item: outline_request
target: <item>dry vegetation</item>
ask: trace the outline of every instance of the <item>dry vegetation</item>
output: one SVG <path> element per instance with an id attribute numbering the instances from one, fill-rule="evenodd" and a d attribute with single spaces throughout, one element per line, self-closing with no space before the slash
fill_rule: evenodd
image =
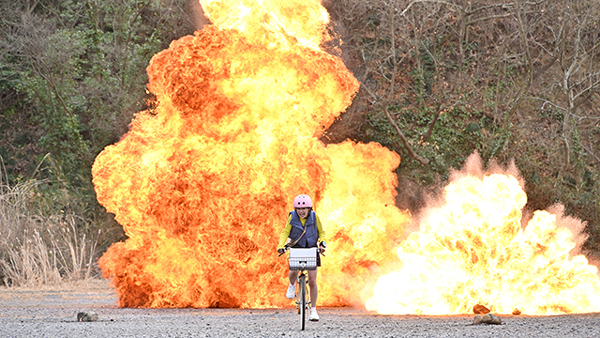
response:
<path id="1" fill-rule="evenodd" d="M 5 185 L 0 185 L 0 224 L 2 231 L 0 235 L 0 265 L 4 284 L 22 286 L 33 283 L 48 284 L 57 283 L 63 281 L 91 277 L 93 270 L 97 241 L 92 236 L 79 229 L 82 218 L 71 213 L 62 213 L 51 215 L 39 214 L 34 201 L 37 196 L 37 186 L 44 182 L 31 181 L 18 184 L 13 187 Z"/>
<path id="2" fill-rule="evenodd" d="M 596 252 L 600 249 L 600 188 L 598 184 L 600 177 L 600 111 L 598 107 L 600 80 L 600 4 L 595 1 L 575 0 L 571 1 L 525 0 L 506 1 L 490 0 L 479 1 L 395 0 L 339 0 L 326 3 L 344 42 L 345 61 L 361 82 L 361 90 L 348 114 L 332 128 L 328 137 L 336 142 L 348 137 L 366 141 L 377 141 L 400 153 L 404 160 L 397 172 L 401 181 L 399 203 L 415 212 L 422 206 L 424 196 L 442 187 L 451 168 L 459 168 L 473 151 L 478 151 L 485 161 L 509 162 L 513 158 L 525 178 L 530 209 L 544 209 L 556 203 L 565 204 L 567 213 L 588 222 L 586 249 Z"/>
<path id="3" fill-rule="evenodd" d="M 115 237 L 109 232 L 118 230 L 110 227 L 98 228 L 101 223 L 81 217 L 85 214 L 77 203 L 76 198 L 63 190 L 61 195 L 54 192 L 50 199 L 44 190 L 48 188 L 49 181 L 33 179 L 9 185 L 4 177 L 0 177 L 0 278 L 3 285 L 26 287 L 45 285 L 57 285 L 63 283 L 89 279 L 99 276 L 96 261 L 100 253 L 98 246 L 108 237 Z M 57 205 L 64 206 L 57 209 Z"/>
<path id="4" fill-rule="evenodd" d="M 589 238 L 584 247 L 591 254 L 600 253 L 600 111 L 598 107 L 600 78 L 600 2 L 583 0 L 481 0 L 323 0 L 333 19 L 333 29 L 344 40 L 340 55 L 363 85 L 352 106 L 322 139 L 327 142 L 339 142 L 349 138 L 365 142 L 376 141 L 400 153 L 403 161 L 397 171 L 400 181 L 398 205 L 417 214 L 428 194 L 437 193 L 453 168 L 460 168 L 469 155 L 477 150 L 485 161 L 507 163 L 513 158 L 525 178 L 529 209 L 545 209 L 556 203 L 564 203 L 566 214 L 586 220 Z M 145 68 L 150 58 L 174 39 L 194 31 L 188 0 L 150 1 L 29 1 L 0 3 L 0 159 L 0 285 L 34 285 L 86 278 L 97 274 L 96 259 L 111 242 L 121 239 L 119 227 L 96 202 L 90 178 L 90 164 L 101 148 L 118 140 L 133 113 L 143 108 Z"/>
<path id="5" fill-rule="evenodd" d="M 142 110 L 148 97 L 144 87 L 147 80 L 145 68 L 154 54 L 167 47 L 172 40 L 193 32 L 194 24 L 188 0 L 147 1 L 127 0 L 85 1 L 42 0 L 0 1 L 0 274 L 0 285 L 16 286 L 50 284 L 92 277 L 98 274 L 96 260 L 110 244 L 123 239 L 122 230 L 97 202 L 91 181 L 91 165 L 96 155 L 107 145 L 118 141 L 136 111 Z"/>

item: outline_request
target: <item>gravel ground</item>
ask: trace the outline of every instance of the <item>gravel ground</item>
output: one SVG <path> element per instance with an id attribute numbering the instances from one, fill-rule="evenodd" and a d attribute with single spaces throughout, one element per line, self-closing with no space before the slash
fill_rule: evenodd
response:
<path id="1" fill-rule="evenodd" d="M 470 325 L 474 316 L 392 316 L 378 315 L 359 308 L 319 308 L 320 322 L 308 322 L 305 331 L 301 331 L 299 317 L 293 308 L 256 310 L 238 309 L 124 309 L 116 307 L 116 297 L 107 286 L 87 291 L 51 290 L 44 291 L 0 289 L 0 337 L 234 337 L 403 337 L 600 337 L 600 317 L 599 313 L 540 317 L 536 316 L 500 316 L 503 321 L 503 325 Z M 79 311 L 95 311 L 99 317 L 97 322 L 77 322 L 76 317 Z"/>

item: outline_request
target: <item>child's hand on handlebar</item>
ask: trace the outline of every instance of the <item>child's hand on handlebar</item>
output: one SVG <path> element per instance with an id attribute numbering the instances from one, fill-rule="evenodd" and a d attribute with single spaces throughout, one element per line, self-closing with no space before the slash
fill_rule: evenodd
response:
<path id="1" fill-rule="evenodd" d="M 278 247 L 277 252 L 281 255 L 285 253 L 285 249 L 283 248 L 279 248 Z"/>
<path id="2" fill-rule="evenodd" d="M 320 254 L 324 254 L 326 250 L 326 243 L 323 241 L 322 240 L 319 244 L 318 249 Z"/>

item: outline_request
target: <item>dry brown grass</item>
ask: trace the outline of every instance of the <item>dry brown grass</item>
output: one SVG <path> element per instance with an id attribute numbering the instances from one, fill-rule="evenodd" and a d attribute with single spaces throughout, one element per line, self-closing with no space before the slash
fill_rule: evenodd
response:
<path id="1" fill-rule="evenodd" d="M 39 188 L 49 183 L 43 180 L 33 179 L 11 186 L 0 178 L 0 283 L 6 286 L 29 287 L 38 287 L 42 285 L 55 285 L 63 283 L 90 279 L 98 276 L 96 264 L 98 242 L 100 230 L 95 231 L 90 221 L 72 211 L 71 208 L 52 208 L 47 204 L 70 205 L 65 199 L 72 198 L 65 194 L 41 195 Z"/>
<path id="2" fill-rule="evenodd" d="M 32 285 L 32 284 L 20 286 L 0 286 L 0 299 L 7 295 L 12 294 L 15 292 L 70 292 L 74 290 L 82 293 L 105 292 L 113 292 L 113 290 L 110 286 L 109 280 L 98 277 L 91 277 L 93 278 L 68 281 L 64 280 L 59 283 L 51 284 L 46 284 Z"/>

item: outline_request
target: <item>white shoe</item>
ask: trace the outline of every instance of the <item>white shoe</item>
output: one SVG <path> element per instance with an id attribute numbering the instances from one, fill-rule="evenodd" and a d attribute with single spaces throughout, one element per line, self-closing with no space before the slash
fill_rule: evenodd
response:
<path id="1" fill-rule="evenodd" d="M 311 321 L 319 321 L 319 317 L 317 313 L 316 308 L 312 307 L 310 312 L 309 319 Z"/>
<path id="2" fill-rule="evenodd" d="M 286 298 L 290 299 L 294 299 L 295 297 L 295 285 L 291 284 L 290 284 L 287 290 L 286 294 Z"/>

